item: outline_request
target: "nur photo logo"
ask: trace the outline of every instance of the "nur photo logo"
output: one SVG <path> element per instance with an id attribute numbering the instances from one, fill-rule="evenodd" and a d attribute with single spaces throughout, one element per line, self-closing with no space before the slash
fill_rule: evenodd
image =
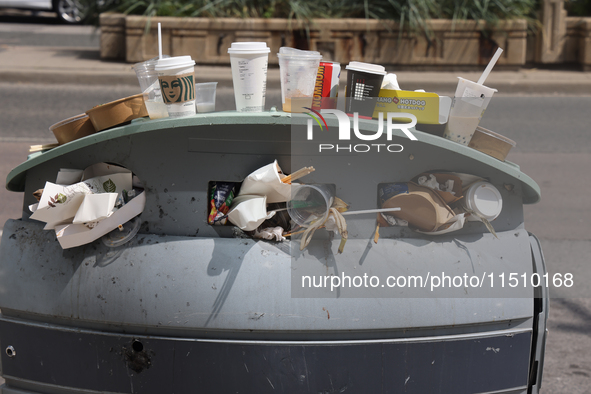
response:
<path id="1" fill-rule="evenodd" d="M 353 122 L 353 128 L 351 125 L 351 116 L 342 111 L 335 109 L 322 109 L 318 111 L 307 107 L 303 107 L 311 112 L 305 114 L 311 117 L 307 122 L 307 140 L 311 141 L 314 140 L 314 121 L 319 127 L 321 131 L 330 131 L 324 115 L 332 115 L 336 116 L 338 123 L 338 141 L 349 141 L 353 140 L 368 141 L 376 141 L 370 144 L 364 143 L 355 144 L 323 143 L 318 144 L 318 152 L 344 152 L 353 153 L 384 152 L 397 153 L 402 152 L 404 148 L 401 144 L 397 144 L 377 143 L 379 139 L 385 137 L 385 141 L 392 141 L 393 134 L 393 130 L 397 129 L 402 131 L 406 137 L 413 141 L 418 140 L 409 129 L 417 125 L 417 119 L 414 114 L 406 113 L 388 112 L 384 121 L 384 112 L 378 113 L 377 130 L 374 134 L 362 134 L 359 129 L 359 115 L 356 111 L 352 116 Z M 410 123 L 393 123 L 401 119 L 409 119 Z M 384 134 L 384 122 L 386 124 L 386 130 Z M 351 134 L 351 128 L 354 130 Z"/>

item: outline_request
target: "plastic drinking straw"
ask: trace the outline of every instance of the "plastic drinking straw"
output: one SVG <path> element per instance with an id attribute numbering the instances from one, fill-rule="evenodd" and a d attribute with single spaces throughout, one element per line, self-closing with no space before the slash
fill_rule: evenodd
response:
<path id="1" fill-rule="evenodd" d="M 487 66 L 477 83 L 478 84 L 483 85 L 486 79 L 490 73 L 500 56 L 503 51 L 503 49 L 499 47 Z"/>
<path id="2" fill-rule="evenodd" d="M 162 45 L 161 28 L 161 23 L 158 23 L 158 43 L 159 55 L 159 59 L 162 59 Z"/>
<path id="3" fill-rule="evenodd" d="M 346 211 L 341 213 L 344 217 L 344 215 L 365 214 L 375 213 L 388 212 L 399 211 L 402 209 L 400 208 L 385 208 L 381 209 L 374 209 L 366 210 L 350 211 Z"/>

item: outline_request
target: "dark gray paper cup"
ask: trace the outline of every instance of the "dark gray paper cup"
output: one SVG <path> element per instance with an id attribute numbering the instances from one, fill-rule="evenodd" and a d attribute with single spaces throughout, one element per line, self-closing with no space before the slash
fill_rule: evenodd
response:
<path id="1" fill-rule="evenodd" d="M 382 66 L 368 63 L 356 62 L 351 62 L 345 67 L 348 70 L 346 92 L 346 103 L 345 112 L 352 117 L 357 112 L 360 118 L 371 119 L 376 105 L 376 99 L 379 95 L 383 79 L 386 74 L 385 68 Z"/>

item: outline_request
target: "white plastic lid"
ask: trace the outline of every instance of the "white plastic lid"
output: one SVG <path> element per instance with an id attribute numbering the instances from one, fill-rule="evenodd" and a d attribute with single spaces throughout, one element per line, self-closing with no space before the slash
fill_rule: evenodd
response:
<path id="1" fill-rule="evenodd" d="M 248 54 L 269 53 L 271 48 L 268 48 L 266 42 L 233 42 L 228 50 L 228 54 Z"/>
<path id="2" fill-rule="evenodd" d="M 456 77 L 460 80 L 467 84 L 470 88 L 484 92 L 489 94 L 490 95 L 485 97 L 491 97 L 494 92 L 498 92 L 498 90 L 497 89 L 488 87 L 469 80 L 462 77 Z"/>
<path id="3" fill-rule="evenodd" d="M 167 58 L 159 59 L 155 67 L 155 71 L 165 71 L 169 70 L 187 68 L 195 65 L 195 61 L 189 56 L 176 56 Z"/>
<path id="4" fill-rule="evenodd" d="M 281 47 L 277 56 L 280 57 L 285 57 L 304 58 L 315 59 L 322 58 L 321 52 L 302 50 L 298 49 L 289 47 Z"/>
<path id="5" fill-rule="evenodd" d="M 346 66 L 346 70 L 352 70 L 359 71 L 376 74 L 382 75 L 386 75 L 385 67 L 380 65 L 375 64 L 352 61 Z"/>
<path id="6" fill-rule="evenodd" d="M 488 220 L 491 221 L 498 217 L 502 209 L 502 196 L 496 187 L 489 183 L 480 181 L 475 183 L 469 187 L 465 194 L 466 206 Z"/>
<path id="7" fill-rule="evenodd" d="M 150 59 L 143 62 L 136 63 L 132 68 L 137 72 L 138 71 L 148 71 L 155 70 L 155 66 L 157 65 L 159 59 L 160 58 L 157 57 Z M 164 59 L 165 58 L 170 58 L 170 56 L 168 55 L 162 55 Z"/>

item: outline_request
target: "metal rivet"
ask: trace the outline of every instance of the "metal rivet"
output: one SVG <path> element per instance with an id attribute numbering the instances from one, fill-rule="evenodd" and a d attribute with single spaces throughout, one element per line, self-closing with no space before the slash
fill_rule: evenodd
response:
<path id="1" fill-rule="evenodd" d="M 6 353 L 8 356 L 8 357 L 12 358 L 16 356 L 16 352 L 13 346 L 8 346 L 6 349 Z"/>

